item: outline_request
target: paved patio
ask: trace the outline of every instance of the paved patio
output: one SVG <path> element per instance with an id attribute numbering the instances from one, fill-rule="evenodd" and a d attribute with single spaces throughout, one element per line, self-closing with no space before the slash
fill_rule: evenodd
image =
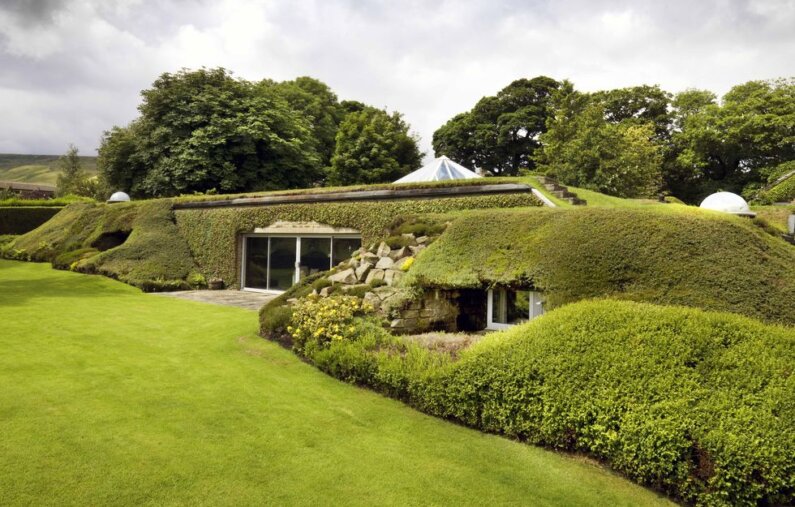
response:
<path id="1" fill-rule="evenodd" d="M 172 297 L 194 301 L 202 302 L 221 305 L 238 307 L 253 310 L 257 310 L 265 304 L 276 297 L 276 295 L 245 291 L 235 290 L 193 290 L 191 291 L 181 291 L 156 293 L 152 293 L 159 296 Z"/>

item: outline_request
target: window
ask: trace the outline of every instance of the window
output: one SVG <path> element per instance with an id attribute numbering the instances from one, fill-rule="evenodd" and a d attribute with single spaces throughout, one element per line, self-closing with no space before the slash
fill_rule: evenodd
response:
<path id="1" fill-rule="evenodd" d="M 252 234 L 243 236 L 243 257 L 241 279 L 243 289 L 267 291 L 284 291 L 303 277 L 327 270 L 342 261 L 351 257 L 355 251 L 361 247 L 361 238 L 350 235 L 274 235 Z"/>
<path id="2" fill-rule="evenodd" d="M 525 290 L 495 289 L 488 292 L 487 307 L 487 329 L 502 329 L 525 322 L 543 314 L 543 305 L 540 292 Z"/>

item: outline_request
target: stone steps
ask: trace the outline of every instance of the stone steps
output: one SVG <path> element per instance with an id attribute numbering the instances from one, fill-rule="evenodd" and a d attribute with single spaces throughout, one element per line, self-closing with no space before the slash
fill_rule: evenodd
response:
<path id="1" fill-rule="evenodd" d="M 554 196 L 559 199 L 567 202 L 573 205 L 584 205 L 588 203 L 585 200 L 581 199 L 574 193 L 569 191 L 567 187 L 560 184 L 553 179 L 546 176 L 541 176 L 537 178 L 547 190 Z"/>

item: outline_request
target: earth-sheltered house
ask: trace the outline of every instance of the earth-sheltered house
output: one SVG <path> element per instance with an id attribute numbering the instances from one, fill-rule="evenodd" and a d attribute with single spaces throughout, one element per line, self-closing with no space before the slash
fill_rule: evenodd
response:
<path id="1" fill-rule="evenodd" d="M 314 291 L 322 295 L 345 292 L 365 297 L 378 307 L 395 333 L 497 329 L 539 316 L 546 310 L 583 299 L 599 297 L 688 306 L 738 313 L 769 321 L 795 323 L 795 248 L 744 218 L 674 204 L 623 208 L 575 207 L 553 209 L 535 177 L 442 179 L 452 168 L 441 159 L 423 177 L 434 181 L 217 196 L 203 195 L 108 204 L 78 203 L 68 206 L 43 225 L 0 246 L 4 257 L 53 262 L 54 267 L 109 276 L 152 292 L 221 285 L 234 289 L 283 293 L 274 305 Z"/>

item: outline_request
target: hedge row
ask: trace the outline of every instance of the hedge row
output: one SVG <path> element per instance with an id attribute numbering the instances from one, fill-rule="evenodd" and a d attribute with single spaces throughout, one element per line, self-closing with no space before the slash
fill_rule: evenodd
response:
<path id="1" fill-rule="evenodd" d="M 61 209 L 52 207 L 0 207 L 0 235 L 17 235 L 24 234 L 37 228 L 55 215 Z"/>
<path id="2" fill-rule="evenodd" d="M 204 285 L 204 277 L 198 274 L 187 244 L 176 229 L 170 200 L 155 200 L 136 203 L 122 203 L 113 205 L 81 203 L 68 206 L 40 228 L 20 237 L 3 247 L 2 253 L 6 257 L 38 261 L 52 262 L 55 267 L 89 273 L 97 273 L 118 279 L 147 291 L 184 289 Z M 122 237 L 120 245 L 108 244 L 102 240 L 109 235 Z"/>
<path id="3" fill-rule="evenodd" d="M 589 301 L 568 305 L 530 323 L 488 337 L 463 353 L 458 361 L 390 335 L 375 322 L 359 318 L 352 332 L 350 320 L 338 323 L 330 319 L 323 328 L 330 329 L 336 324 L 350 331 L 342 340 L 314 334 L 301 342 L 300 353 L 321 369 L 343 380 L 369 386 L 404 401 L 432 415 L 452 419 L 472 427 L 556 449 L 589 454 L 635 480 L 690 503 L 702 505 L 791 505 L 795 500 L 795 377 L 795 333 L 792 328 L 776 326 L 729 314 L 617 301 Z M 299 317 L 316 317 L 319 312 L 307 307 L 293 316 L 292 331 L 305 324 Z"/>
<path id="4" fill-rule="evenodd" d="M 385 238 L 388 234 L 388 228 L 397 219 L 403 216 L 471 209 L 540 206 L 540 202 L 530 194 L 509 194 L 447 198 L 366 202 L 337 203 L 293 204 L 262 207 L 175 210 L 177 225 L 190 246 L 191 251 L 204 275 L 223 278 L 228 285 L 234 285 L 238 280 L 236 252 L 239 234 L 252 231 L 258 227 L 265 227 L 278 220 L 299 221 L 313 221 L 337 227 L 350 227 L 361 231 L 363 241 L 367 243 Z"/>
<path id="5" fill-rule="evenodd" d="M 473 288 L 494 285 L 532 284 L 544 292 L 548 308 L 591 297 L 609 297 L 662 304 L 693 306 L 705 309 L 734 312 L 765 320 L 795 323 L 795 248 L 780 239 L 767 234 L 749 220 L 672 205 L 655 208 L 590 208 L 567 210 L 538 209 L 467 212 L 455 219 L 442 236 L 418 256 L 404 283 L 430 287 Z"/>

